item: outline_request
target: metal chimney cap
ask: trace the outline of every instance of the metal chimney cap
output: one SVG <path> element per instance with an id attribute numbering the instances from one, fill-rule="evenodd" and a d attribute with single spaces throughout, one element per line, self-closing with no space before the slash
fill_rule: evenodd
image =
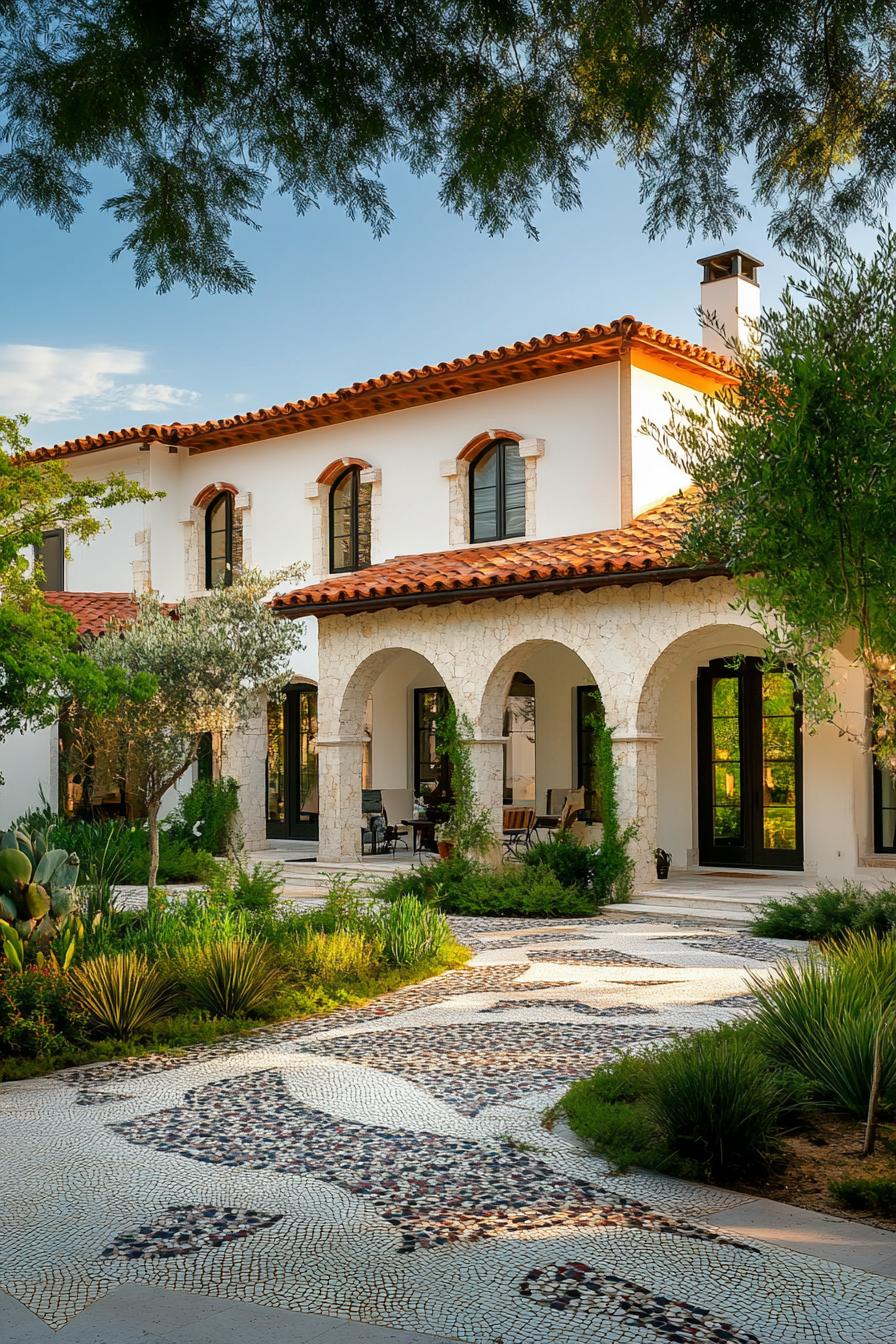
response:
<path id="1" fill-rule="evenodd" d="M 763 266 L 763 262 L 738 248 L 732 248 L 697 260 L 697 264 L 703 267 L 703 283 L 735 277 L 758 283 L 756 272 Z"/>

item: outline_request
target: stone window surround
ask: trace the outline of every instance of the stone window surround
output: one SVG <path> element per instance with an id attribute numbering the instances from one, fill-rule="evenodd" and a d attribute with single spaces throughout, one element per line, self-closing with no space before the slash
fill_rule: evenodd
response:
<path id="1" fill-rule="evenodd" d="M 440 464 L 440 473 L 449 483 L 449 547 L 454 548 L 471 546 L 469 507 L 469 484 L 471 463 L 488 444 L 499 439 L 507 439 L 516 442 L 525 467 L 525 530 L 523 539 L 533 539 L 536 534 L 536 508 L 537 462 L 544 454 L 545 442 L 542 438 L 524 437 L 515 431 L 495 428 L 483 431 L 470 440 L 454 459 L 443 460 Z M 478 545 L 500 544 L 505 539 L 498 539 L 494 542 L 474 543 Z"/>
<path id="2" fill-rule="evenodd" d="M 186 517 L 180 519 L 185 531 L 184 557 L 185 561 L 185 597 L 193 597 L 205 592 L 205 571 L 204 556 L 206 507 L 220 494 L 228 491 L 233 497 L 234 531 L 241 530 L 241 549 L 240 566 L 245 567 L 251 566 L 251 525 L 252 493 L 247 491 L 241 492 L 233 483 L 222 481 L 215 481 L 205 486 L 196 496 Z"/>
<path id="3" fill-rule="evenodd" d="M 381 469 L 360 458 L 343 457 L 334 460 L 319 474 L 315 481 L 305 484 L 304 496 L 312 505 L 312 578 L 324 578 L 330 576 L 329 531 L 329 502 L 331 488 L 347 469 L 357 467 L 360 472 L 360 485 L 370 487 L 371 536 L 370 541 L 371 563 L 375 563 L 379 551 L 380 531 L 380 512 L 382 481 Z"/>

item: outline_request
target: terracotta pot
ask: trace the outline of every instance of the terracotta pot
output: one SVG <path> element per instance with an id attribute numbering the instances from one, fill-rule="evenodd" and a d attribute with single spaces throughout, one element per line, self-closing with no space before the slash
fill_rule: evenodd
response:
<path id="1" fill-rule="evenodd" d="M 444 860 L 450 858 L 454 849 L 454 842 L 449 840 L 439 840 L 437 843 L 437 848 L 440 859 Z"/>

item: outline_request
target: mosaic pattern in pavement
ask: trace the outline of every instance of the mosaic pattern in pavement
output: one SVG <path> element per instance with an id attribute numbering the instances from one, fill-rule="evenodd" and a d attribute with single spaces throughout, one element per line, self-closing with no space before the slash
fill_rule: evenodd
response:
<path id="1" fill-rule="evenodd" d="M 780 948 L 715 929 L 645 920 L 455 920 L 455 933 L 477 952 L 471 965 L 361 1005 L 184 1051 L 104 1064 L 0 1087 L 0 1142 L 13 1159 L 0 1166 L 0 1285 L 55 1330 L 119 1283 L 130 1282 L 441 1335 L 474 1344 L 890 1344 L 896 1333 L 893 1281 L 762 1242 L 732 1242 L 704 1220 L 741 1202 L 741 1196 L 644 1172 L 613 1173 L 577 1144 L 563 1126 L 542 1127 L 545 1102 L 607 1055 L 721 1019 L 749 1007 L 748 976 L 769 974 Z"/>
<path id="2" fill-rule="evenodd" d="M 397 1029 L 386 1034 L 380 1032 L 351 1035 L 307 1043 L 303 1049 L 386 1071 L 419 1084 L 464 1114 L 475 1115 L 486 1106 L 517 1101 L 534 1093 L 550 1091 L 592 1072 L 596 1066 L 623 1049 L 670 1034 L 668 1026 L 611 1023 L 588 1030 L 578 1025 L 536 1022 L 469 1023 Z"/>
<path id="3" fill-rule="evenodd" d="M 647 1288 L 612 1274 L 607 1274 L 580 1262 L 567 1262 L 534 1269 L 526 1276 L 520 1288 L 521 1295 L 544 1306 L 576 1316 L 594 1314 L 605 1320 L 617 1317 L 676 1344 L 761 1344 L 756 1336 L 714 1316 L 706 1310 L 684 1301 L 673 1300 L 650 1292 Z"/>

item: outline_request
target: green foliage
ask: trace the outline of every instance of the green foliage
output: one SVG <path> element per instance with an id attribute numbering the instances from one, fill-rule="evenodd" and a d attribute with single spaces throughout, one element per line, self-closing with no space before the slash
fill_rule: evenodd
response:
<path id="1" fill-rule="evenodd" d="M 255 226 L 271 187 L 278 184 L 300 214 L 331 200 L 381 235 L 393 219 L 384 174 L 396 160 L 438 183 L 440 203 L 493 235 L 519 221 L 531 236 L 544 198 L 567 210 L 580 205 L 580 175 L 598 155 L 637 170 L 651 238 L 672 227 L 710 238 L 729 236 L 754 202 L 773 211 L 770 228 L 776 241 L 866 218 L 887 196 L 896 160 L 892 123 L 893 13 L 890 4 L 858 0 L 846 9 L 756 1 L 746 6 L 697 6 L 677 0 L 658 0 L 649 7 L 589 2 L 474 5 L 421 0 L 399 22 L 390 6 L 350 0 L 333 7 L 279 0 L 259 6 L 214 0 L 200 6 L 148 6 L 140 0 L 99 0 L 77 7 L 61 0 L 17 0 L 0 47 L 0 111 L 6 139 L 0 198 L 45 215 L 67 230 L 92 195 L 101 168 L 123 177 L 122 191 L 101 203 L 122 227 L 121 251 L 132 252 L 137 283 L 223 291 L 250 290 L 254 278 L 230 246 L 233 227 Z M 755 165 L 747 201 L 741 200 L 740 160 Z"/>
<path id="2" fill-rule="evenodd" d="M 111 955 L 101 954 L 74 968 L 69 975 L 71 995 L 76 1006 L 87 1016 L 94 1028 L 123 1040 L 139 1034 L 153 1023 L 166 1016 L 173 1006 L 174 991 L 167 971 L 137 952 L 129 951 Z"/>
<path id="3" fill-rule="evenodd" d="M 829 1187 L 830 1191 L 843 1206 L 850 1209 L 866 1211 L 887 1218 L 896 1218 L 896 1179 L 886 1178 L 850 1178 L 830 1182 Z"/>
<path id="4" fill-rule="evenodd" d="M 811 891 L 793 894 L 785 900 L 776 899 L 764 903 L 758 916 L 751 925 L 751 931 L 758 936 L 785 939 L 820 940 L 840 937 L 848 931 L 884 934 L 896 928 L 896 887 L 892 884 L 872 891 L 858 883 L 847 881 L 839 885 L 821 884 Z"/>
<path id="5" fill-rule="evenodd" d="M 347 928 L 335 928 L 327 932 L 305 926 L 294 943 L 294 963 L 297 973 L 305 980 L 317 980 L 330 987 L 339 981 L 367 979 L 373 972 L 381 950 L 364 933 Z"/>
<path id="6" fill-rule="evenodd" d="M 24 969 L 16 973 L 7 972 L 0 974 L 0 1056 L 6 1057 L 47 1059 L 65 1049 L 69 1044 L 82 1042 L 84 1036 L 85 1020 L 77 1010 L 70 995 L 66 977 L 50 967 Z"/>
<path id="7" fill-rule="evenodd" d="M 376 888 L 375 896 L 381 900 L 393 901 L 407 895 L 435 904 L 446 913 L 486 916 L 586 916 L 594 913 L 594 900 L 576 888 L 565 887 L 557 875 L 548 865 L 525 866 L 507 863 L 499 869 L 490 869 L 456 856 L 447 860 L 394 876 Z"/>
<path id="8" fill-rule="evenodd" d="M 137 701 L 130 697 L 105 715 L 82 711 L 71 718 L 75 728 L 69 754 L 89 758 L 101 740 L 110 759 L 127 762 L 129 786 L 142 794 L 149 835 L 149 887 L 158 883 L 159 807 L 165 794 L 195 761 L 204 732 L 226 735 L 240 728 L 257 709 L 258 700 L 278 692 L 290 674 L 290 659 L 302 643 L 299 623 L 278 619 L 266 599 L 274 585 L 287 576 L 295 578 L 301 567 L 268 576 L 252 569 L 235 576 L 232 585 L 215 587 L 199 602 L 182 602 L 175 621 L 168 606 L 152 593 L 141 598 L 138 617 L 128 625 L 114 627 L 115 637 L 97 641 L 90 652 L 98 668 L 131 681 L 137 673 L 150 677 L 155 689 L 150 698 Z"/>
<path id="9" fill-rule="evenodd" d="M 602 806 L 603 829 L 600 845 L 599 863 L 593 879 L 593 889 L 598 900 L 602 903 L 612 900 L 619 903 L 629 901 L 633 895 L 634 863 L 628 852 L 628 846 L 638 833 L 637 825 L 632 824 L 624 828 L 620 826 L 618 810 L 618 769 L 612 747 L 612 731 L 599 715 L 590 715 L 589 725 L 593 734 L 595 759 L 594 764 Z"/>
<path id="10" fill-rule="evenodd" d="M 604 1065 L 590 1077 L 577 1081 L 564 1096 L 560 1105 L 574 1131 L 593 1146 L 618 1171 L 636 1165 L 655 1170 L 667 1169 L 671 1163 L 670 1156 L 659 1140 L 654 1121 L 645 1100 L 649 1085 L 651 1062 L 650 1056 L 622 1055 Z"/>
<path id="11" fill-rule="evenodd" d="M 715 1180 L 733 1179 L 765 1167 L 774 1157 L 779 1136 L 803 1103 L 803 1088 L 789 1071 L 772 1066 L 749 1023 L 698 1032 L 636 1056 L 623 1056 L 602 1066 L 593 1076 L 574 1084 L 560 1104 L 574 1130 L 589 1142 L 618 1169 L 636 1165 L 692 1178 Z"/>
<path id="12" fill-rule="evenodd" d="M 881 1038 L 881 1102 L 886 1108 L 896 1103 L 896 936 L 846 934 L 842 942 L 827 946 L 824 955 L 812 954 L 798 964 L 780 963 L 770 979 L 751 978 L 751 989 L 757 1003 L 755 1021 L 760 1043 L 769 1057 L 804 1077 L 814 1097 L 864 1118 L 868 1109 L 876 1039 Z"/>
<path id="13" fill-rule="evenodd" d="M 178 973 L 193 1004 L 215 1017 L 246 1017 L 261 1014 L 269 1003 L 277 987 L 278 973 L 264 944 L 247 937 L 232 937 L 225 939 L 218 939 L 190 950 L 177 963 Z"/>
<path id="14" fill-rule="evenodd" d="M 385 960 L 390 965 L 398 967 L 410 966 L 438 958 L 453 940 L 448 922 L 439 911 L 420 902 L 415 896 L 403 895 L 393 902 L 386 904 L 373 926 Z"/>
<path id="15" fill-rule="evenodd" d="M 568 831 L 558 832 L 553 839 L 533 843 L 523 854 L 523 865 L 528 868 L 547 868 L 555 874 L 562 886 L 575 890 L 584 895 L 594 890 L 596 874 L 599 870 L 599 850 L 597 846 L 585 845 L 575 835 Z"/>
<path id="16" fill-rule="evenodd" d="M 225 777 L 217 780 L 197 779 L 188 792 L 181 797 L 174 811 L 165 819 L 164 830 L 170 838 L 175 838 L 194 848 L 200 848 L 213 855 L 229 854 L 235 848 L 233 832 L 239 809 L 239 785 L 234 778 Z"/>
<path id="17" fill-rule="evenodd" d="M 230 899 L 239 910 L 261 914 L 270 914 L 275 910 L 283 888 L 282 871 L 278 865 L 259 862 L 247 868 L 238 863 L 230 870 L 229 879 Z"/>
<path id="18" fill-rule="evenodd" d="M 19 460 L 30 444 L 24 434 L 27 416 L 0 416 L 0 737 L 56 720 L 61 695 L 76 694 L 95 707 L 113 705 L 128 685 L 119 673 L 102 673 L 78 648 L 77 623 L 67 612 L 47 602 L 37 583 L 42 574 L 30 572 L 33 548 L 41 546 L 44 530 L 63 526 L 68 540 L 88 541 L 104 527 L 97 514 L 131 500 L 147 500 L 155 497 L 119 472 L 110 474 L 100 481 L 75 479 L 60 461 L 32 463 Z M 134 695 L 148 693 L 143 676 L 128 687 Z"/>
<path id="19" fill-rule="evenodd" d="M 722 1026 L 698 1032 L 653 1053 L 647 1105 L 665 1147 L 685 1165 L 693 1165 L 703 1178 L 718 1182 L 766 1167 L 775 1153 L 783 1118 L 795 1105 L 792 1078 L 771 1068 L 750 1026 Z"/>
<path id="20" fill-rule="evenodd" d="M 759 325 L 760 351 L 736 350 L 737 383 L 696 408 L 673 403 L 670 425 L 652 431 L 664 450 L 699 486 L 697 515 L 683 546 L 683 558 L 694 564 L 725 564 L 737 581 L 739 606 L 762 624 L 771 658 L 794 669 L 810 724 L 838 718 L 842 711 L 830 673 L 829 652 L 845 638 L 856 646 L 854 657 L 869 682 L 876 710 L 875 751 L 884 768 L 896 764 L 896 545 L 896 476 L 891 469 L 893 445 L 891 408 L 896 397 L 896 234 L 887 228 L 868 259 L 841 243 L 818 255 L 798 255 L 802 278 L 789 280 L 776 309 L 765 310 Z"/>
<path id="21" fill-rule="evenodd" d="M 458 715 L 452 700 L 446 696 L 444 705 L 436 723 L 436 742 L 438 753 L 448 759 L 450 770 L 451 794 L 447 819 L 439 828 L 437 833 L 440 839 L 451 841 L 459 857 L 474 857 L 483 855 L 495 841 L 488 812 L 479 807 L 469 740 L 472 736 L 472 727 L 466 716 Z"/>

